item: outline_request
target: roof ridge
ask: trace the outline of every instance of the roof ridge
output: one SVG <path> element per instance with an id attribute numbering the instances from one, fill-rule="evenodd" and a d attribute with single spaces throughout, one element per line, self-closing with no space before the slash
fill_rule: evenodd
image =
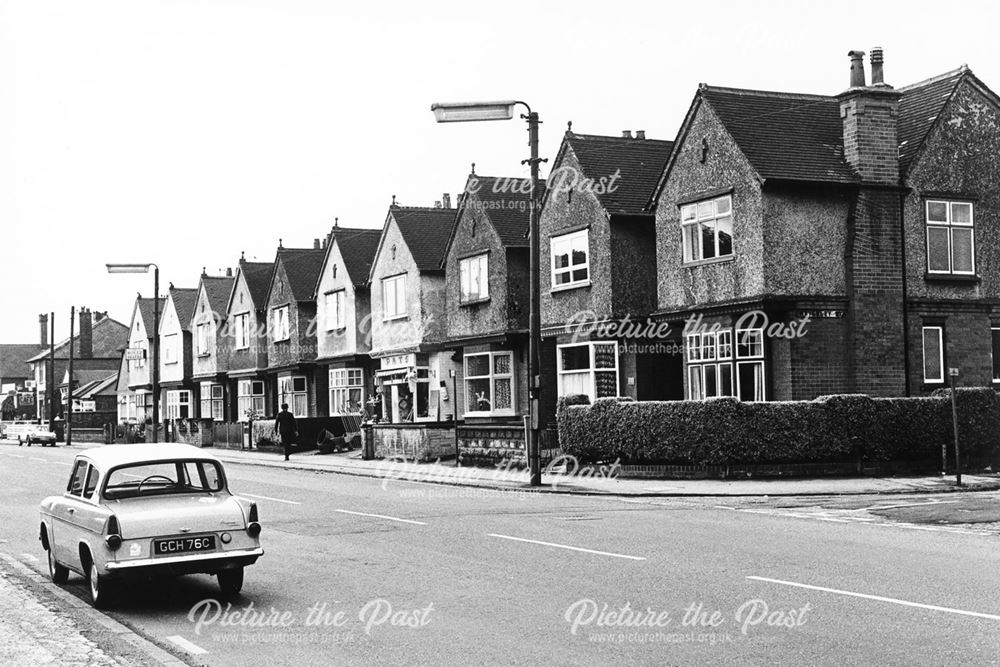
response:
<path id="1" fill-rule="evenodd" d="M 448 208 L 432 206 L 406 206 L 398 204 L 390 207 L 390 209 L 395 210 L 411 210 L 434 211 L 450 211 L 455 212 L 457 208 Z"/>
<path id="2" fill-rule="evenodd" d="M 699 85 L 699 91 L 707 91 L 770 97 L 786 99 L 793 99 L 815 101 L 833 101 L 837 98 L 833 96 L 816 94 L 761 90 L 740 88 L 735 88 L 715 86 L 703 83 Z"/>
<path id="3" fill-rule="evenodd" d="M 639 145 L 646 143 L 672 143 L 671 139 L 664 139 L 646 138 L 642 139 L 634 137 L 625 137 L 610 135 L 589 134 L 573 132 L 570 132 L 566 135 L 571 139 L 575 138 L 615 140 L 624 143 L 629 143 Z"/>
<path id="4" fill-rule="evenodd" d="M 969 73 L 973 73 L 966 63 L 957 68 L 949 71 L 896 89 L 899 92 L 906 92 L 924 86 L 933 84 L 960 74 Z"/>

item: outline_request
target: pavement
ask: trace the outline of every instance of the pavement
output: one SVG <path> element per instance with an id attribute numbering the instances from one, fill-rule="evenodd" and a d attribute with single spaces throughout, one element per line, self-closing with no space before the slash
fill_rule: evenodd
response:
<path id="1" fill-rule="evenodd" d="M 677 480 L 622 479 L 607 469 L 590 474 L 543 474 L 541 487 L 529 487 L 528 471 L 502 468 L 456 467 L 453 462 L 417 463 L 387 460 L 363 460 L 358 451 L 323 455 L 313 452 L 295 453 L 287 463 L 279 453 L 221 449 L 212 449 L 213 454 L 228 462 L 383 478 L 388 485 L 393 479 L 504 491 L 528 491 L 546 493 L 605 495 L 627 497 L 654 497 L 801 496 L 856 495 L 1000 490 L 1000 474 L 963 475 L 963 485 L 957 487 L 954 476 L 933 475 L 894 477 L 841 477 L 773 479 L 715 480 L 711 479 Z"/>

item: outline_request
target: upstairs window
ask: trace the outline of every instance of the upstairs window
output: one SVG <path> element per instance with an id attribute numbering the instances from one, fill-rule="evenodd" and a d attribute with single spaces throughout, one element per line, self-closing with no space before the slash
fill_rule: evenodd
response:
<path id="1" fill-rule="evenodd" d="M 460 301 L 464 303 L 484 300 L 489 297 L 488 280 L 488 254 L 484 254 L 460 260 Z"/>
<path id="2" fill-rule="evenodd" d="M 290 339 L 289 322 L 289 306 L 283 306 L 273 310 L 274 341 L 281 341 Z"/>
<path id="3" fill-rule="evenodd" d="M 210 354 L 209 343 L 209 323 L 201 323 L 196 326 L 197 352 L 198 356 L 206 356 Z"/>
<path id="4" fill-rule="evenodd" d="M 163 363 L 168 364 L 174 364 L 178 363 L 179 353 L 178 355 L 179 336 L 176 334 L 171 334 L 163 337 L 163 354 L 164 356 Z"/>
<path id="5" fill-rule="evenodd" d="M 328 331 L 338 330 L 345 327 L 345 290 L 339 290 L 326 295 L 326 311 L 325 315 L 326 321 L 326 327 Z"/>
<path id="6" fill-rule="evenodd" d="M 590 279 L 589 268 L 589 233 L 587 229 L 551 238 L 552 279 L 552 289 L 558 289 L 589 284 Z"/>
<path id="7" fill-rule="evenodd" d="M 973 275 L 975 271 L 975 255 L 973 209 L 973 203 L 939 200 L 928 200 L 926 204 L 927 250 L 928 273 L 939 274 Z"/>
<path id="8" fill-rule="evenodd" d="M 733 255 L 733 229 L 731 196 L 727 195 L 718 198 L 686 205 L 681 207 L 681 219 L 684 262 L 692 262 L 710 259 L 729 257 Z"/>
<path id="9" fill-rule="evenodd" d="M 234 324 L 235 332 L 235 345 L 236 349 L 245 349 L 249 348 L 249 340 L 250 330 L 249 313 L 243 313 L 235 316 Z"/>
<path id="10" fill-rule="evenodd" d="M 385 320 L 406 317 L 405 274 L 382 279 L 383 297 L 383 317 Z"/>

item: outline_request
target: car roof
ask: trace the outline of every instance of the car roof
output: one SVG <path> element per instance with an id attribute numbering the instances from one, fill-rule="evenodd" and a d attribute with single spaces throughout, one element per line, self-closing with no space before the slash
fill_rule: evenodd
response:
<path id="1" fill-rule="evenodd" d="M 206 460 L 219 462 L 218 458 L 212 454 L 192 445 L 176 443 L 138 443 L 132 444 L 109 445 L 90 449 L 78 455 L 79 458 L 87 458 L 100 468 L 106 470 L 116 466 L 137 463 L 151 463 L 171 461 L 180 459 L 189 460 Z"/>

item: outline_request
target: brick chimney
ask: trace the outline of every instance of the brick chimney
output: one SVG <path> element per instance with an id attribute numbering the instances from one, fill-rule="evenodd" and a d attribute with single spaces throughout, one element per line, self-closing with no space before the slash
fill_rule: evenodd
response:
<path id="1" fill-rule="evenodd" d="M 442 202 L 443 208 L 447 209 L 451 209 L 451 199 L 449 193 L 444 193 L 442 197 Z"/>
<path id="2" fill-rule="evenodd" d="M 93 358 L 93 320 L 91 311 L 86 308 L 81 308 L 79 312 L 78 356 L 81 359 L 89 359 Z"/>
<path id="3" fill-rule="evenodd" d="M 622 138 L 632 139 L 632 134 L 631 130 L 623 130 L 622 133 Z"/>
<path id="4" fill-rule="evenodd" d="M 874 49 L 873 54 L 874 70 L 879 80 L 874 86 L 866 86 L 863 61 L 864 51 L 849 51 L 851 61 L 850 88 L 838 96 L 843 129 L 844 158 L 865 183 L 899 184 L 898 149 L 898 111 L 901 94 L 882 81 L 882 49 Z"/>
<path id="5" fill-rule="evenodd" d="M 48 314 L 39 314 L 39 328 L 40 336 L 39 341 L 41 346 L 47 346 L 49 343 L 48 320 Z"/>
<path id="6" fill-rule="evenodd" d="M 232 267 L 227 267 L 226 269 L 225 276 L 227 277 L 231 277 L 233 276 L 233 272 Z"/>
<path id="7" fill-rule="evenodd" d="M 640 140 L 644 140 L 646 139 L 645 130 L 636 130 L 635 133 L 635 138 Z"/>
<path id="8" fill-rule="evenodd" d="M 314 250 L 318 250 L 322 249 L 321 246 L 320 241 L 317 237 L 315 240 L 314 238 L 314 244 L 313 248 Z"/>

